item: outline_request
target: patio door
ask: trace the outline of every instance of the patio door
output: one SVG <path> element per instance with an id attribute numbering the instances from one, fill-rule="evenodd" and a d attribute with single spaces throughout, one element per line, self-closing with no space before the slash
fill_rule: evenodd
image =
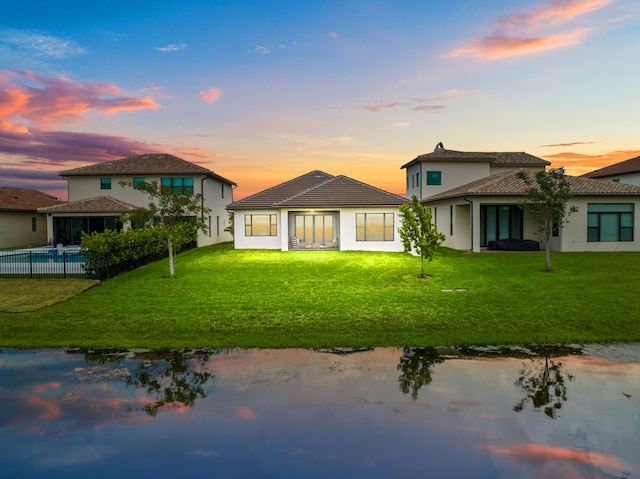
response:
<path id="1" fill-rule="evenodd" d="M 334 214 L 295 214 L 295 235 L 299 242 L 309 245 L 325 246 L 334 240 Z"/>
<path id="2" fill-rule="evenodd" d="M 521 209 L 515 205 L 498 205 L 494 206 L 486 205 L 481 205 L 481 239 L 481 247 L 487 247 L 490 241 L 505 239 L 523 239 L 523 214 Z"/>

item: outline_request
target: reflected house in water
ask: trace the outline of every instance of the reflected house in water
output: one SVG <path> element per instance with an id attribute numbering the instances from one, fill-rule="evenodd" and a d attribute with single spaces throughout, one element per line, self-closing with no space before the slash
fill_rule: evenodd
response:
<path id="1" fill-rule="evenodd" d="M 327 249 L 398 252 L 403 251 L 403 246 L 397 230 L 400 225 L 399 206 L 409 201 L 404 198 L 345 176 L 333 176 L 318 169 L 230 204 L 227 209 L 234 214 L 234 245 L 236 249 L 323 250 Z"/>
<path id="2" fill-rule="evenodd" d="M 579 348 L 537 354 L 535 349 L 381 348 L 351 354 L 305 350 L 87 351 L 0 350 L 0 477 L 63 477 L 181 477 L 187 469 L 192 476 L 227 478 L 288 477 L 322 478 L 339 477 L 386 479 L 400 475 L 447 477 L 520 478 L 534 479 L 581 477 L 630 479 L 640 474 L 640 417 L 637 413 L 640 396 L 640 356 L 637 344 L 630 363 L 586 354 Z M 539 395 L 544 399 L 531 407 L 513 408 Z M 563 414 L 547 414 L 547 407 L 557 412 L 560 400 Z M 553 420 L 540 420 L 542 413 Z"/>

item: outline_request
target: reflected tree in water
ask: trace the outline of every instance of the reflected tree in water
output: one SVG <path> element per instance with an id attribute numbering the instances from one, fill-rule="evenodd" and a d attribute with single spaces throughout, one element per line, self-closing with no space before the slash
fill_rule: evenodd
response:
<path id="1" fill-rule="evenodd" d="M 205 354 L 193 356 L 188 356 L 176 351 L 166 352 L 161 360 L 155 354 L 153 359 L 139 359 L 137 370 L 132 372 L 125 380 L 127 387 L 143 388 L 152 399 L 150 403 L 144 406 L 144 411 L 150 416 L 155 417 L 160 409 L 167 407 L 193 407 L 197 399 L 207 397 L 204 387 L 214 375 L 204 368 L 211 354 Z"/>
<path id="2" fill-rule="evenodd" d="M 513 410 L 517 412 L 523 411 L 527 403 L 531 403 L 535 410 L 543 410 L 545 415 L 551 419 L 555 419 L 564 402 L 567 401 L 567 382 L 574 380 L 574 376 L 564 371 L 563 363 L 545 356 L 543 362 L 539 359 L 532 360 L 528 363 L 524 363 L 519 376 L 514 384 L 527 395 L 514 406 Z"/>
<path id="3" fill-rule="evenodd" d="M 400 390 L 405 394 L 410 394 L 413 401 L 417 400 L 420 388 L 429 385 L 432 381 L 432 369 L 434 365 L 444 361 L 435 348 L 403 348 L 403 355 L 397 368 L 402 373 L 399 378 Z"/>

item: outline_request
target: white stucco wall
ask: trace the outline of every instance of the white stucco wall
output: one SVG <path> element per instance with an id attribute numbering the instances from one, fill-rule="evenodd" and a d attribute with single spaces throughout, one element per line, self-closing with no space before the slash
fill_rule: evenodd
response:
<path id="1" fill-rule="evenodd" d="M 423 162 L 408 169 L 407 174 L 417 172 L 419 166 L 421 169 L 421 186 L 420 190 L 417 189 L 407 190 L 407 198 L 411 198 L 412 194 L 416 194 L 419 198 L 423 199 L 428 197 L 485 177 L 490 175 L 490 170 L 489 162 L 444 162 L 431 161 Z M 427 185 L 427 171 L 441 171 L 441 185 Z M 411 186 L 411 180 L 408 185 Z"/>
<path id="2" fill-rule="evenodd" d="M 283 224 L 282 218 L 283 216 L 279 210 L 234 210 L 234 249 L 282 249 L 283 230 L 286 242 L 287 233 L 286 224 Z M 245 236 L 245 215 L 258 215 L 260 214 L 276 214 L 277 218 L 277 236 Z"/>
<path id="3" fill-rule="evenodd" d="M 340 241 L 340 250 L 374 251 L 395 252 L 403 252 L 403 245 L 398 230 L 401 224 L 398 208 L 355 208 L 351 209 L 342 209 L 340 212 L 340 230 L 341 234 Z M 394 214 L 394 232 L 393 241 L 356 241 L 356 213 L 390 213 Z"/>
<path id="4" fill-rule="evenodd" d="M 231 186 L 216 179 L 208 177 L 202 181 L 205 175 L 183 175 L 194 178 L 194 194 L 202 193 L 205 200 L 204 205 L 212 211 L 204 218 L 209 230 L 205 233 L 200 232 L 198 236 L 198 247 L 233 240 L 232 235 L 223 230 L 229 225 L 228 214 L 225 207 L 233 201 L 233 191 Z M 149 197 L 143 193 L 127 186 L 121 186 L 120 182 L 130 182 L 134 181 L 134 176 L 77 176 L 69 177 L 68 186 L 69 202 L 99 196 L 110 196 L 119 200 L 142 207 L 149 206 Z M 104 190 L 100 188 L 100 178 L 111 177 L 111 189 Z M 145 182 L 155 181 L 160 182 L 161 178 L 169 175 L 144 175 Z"/>
<path id="5" fill-rule="evenodd" d="M 578 212 L 572 213 L 568 218 L 568 223 L 563 226 L 560 233 L 561 245 L 560 251 L 640 251 L 640 198 L 634 197 L 626 197 L 625 196 L 604 198 L 600 197 L 573 197 L 570 204 L 578 207 Z M 596 203 L 600 204 L 607 203 L 611 204 L 630 203 L 634 203 L 634 230 L 633 235 L 634 241 L 610 242 L 587 242 L 588 214 L 588 203 Z M 554 245 L 552 242 L 552 250 Z"/>
<path id="6" fill-rule="evenodd" d="M 605 178 L 597 178 L 598 180 L 605 181 L 616 181 L 622 183 L 628 184 L 639 185 L 640 187 L 640 173 L 629 173 L 631 174 L 618 175 Z"/>

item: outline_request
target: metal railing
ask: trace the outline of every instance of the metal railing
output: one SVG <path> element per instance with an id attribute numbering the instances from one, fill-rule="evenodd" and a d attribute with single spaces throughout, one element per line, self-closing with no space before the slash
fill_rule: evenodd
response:
<path id="1" fill-rule="evenodd" d="M 66 278 L 86 278 L 87 274 L 81 266 L 86 262 L 86 258 L 82 255 L 79 249 L 69 250 L 54 248 L 43 248 L 41 249 L 6 251 L 0 252 L 0 277 L 5 278 L 49 278 L 53 277 Z"/>

